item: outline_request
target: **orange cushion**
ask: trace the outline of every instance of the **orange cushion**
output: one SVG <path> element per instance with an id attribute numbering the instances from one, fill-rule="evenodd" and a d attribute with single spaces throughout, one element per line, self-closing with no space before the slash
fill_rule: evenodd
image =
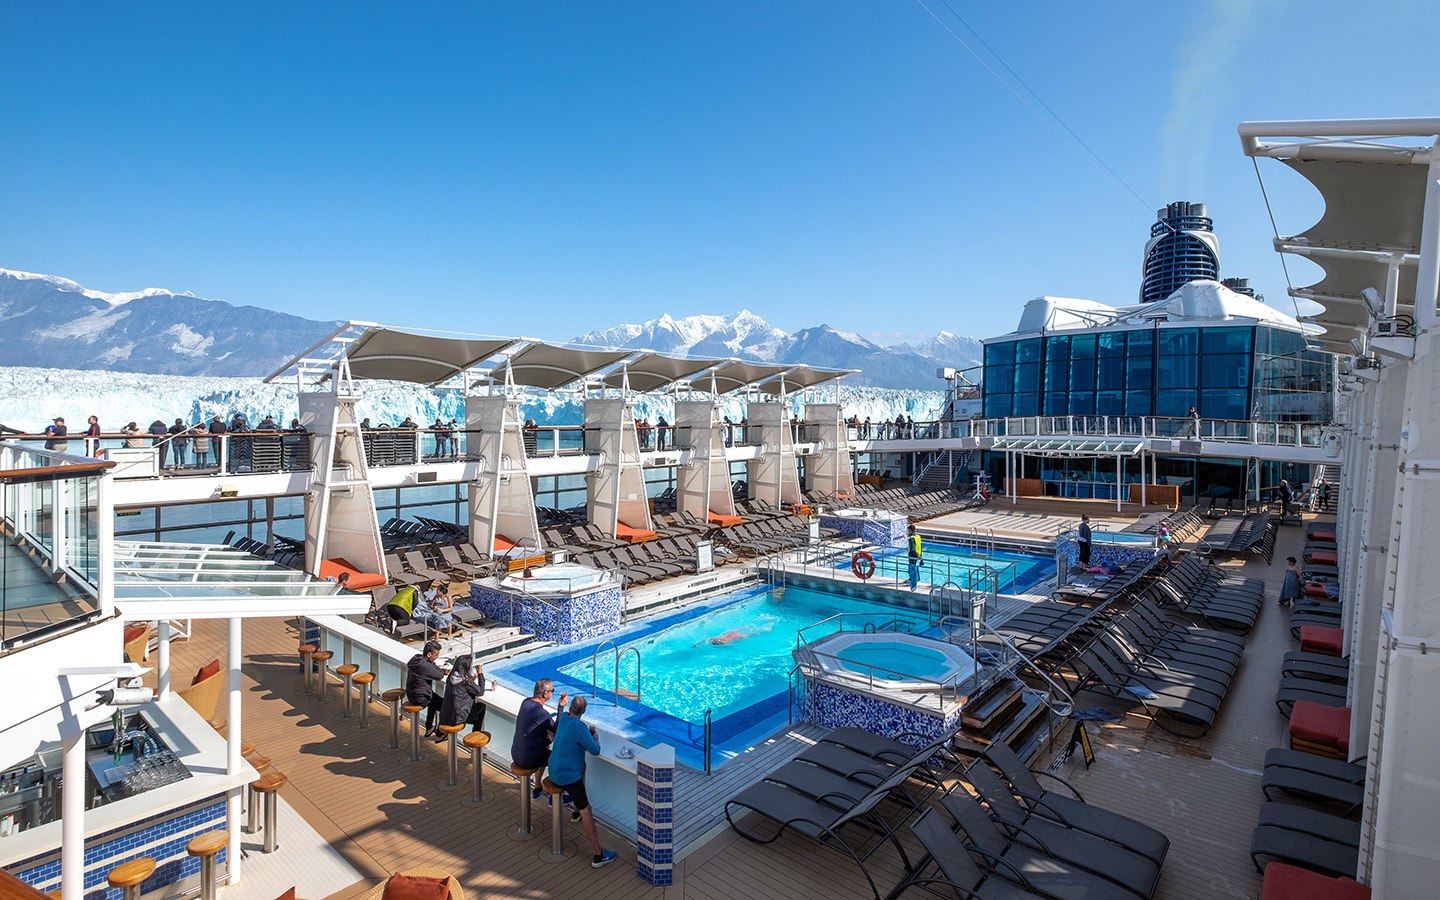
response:
<path id="1" fill-rule="evenodd" d="M 1309 701 L 1300 700 L 1294 704 L 1289 724 L 1289 734 L 1292 740 L 1300 740 L 1337 749 L 1348 755 L 1351 711 L 1349 707 L 1330 707 Z"/>
<path id="2" fill-rule="evenodd" d="M 517 545 L 502 536 L 497 535 L 494 539 L 494 552 L 499 553 L 514 549 Z"/>
<path id="3" fill-rule="evenodd" d="M 134 640 L 147 631 L 148 625 L 131 625 L 124 628 L 122 643 L 128 643 Z"/>
<path id="4" fill-rule="evenodd" d="M 1315 551 L 1309 554 L 1309 561 L 1313 563 L 1333 566 L 1337 564 L 1337 554 L 1332 551 Z"/>
<path id="5" fill-rule="evenodd" d="M 1370 900 L 1371 889 L 1349 878 L 1335 878 L 1282 862 L 1270 862 L 1265 869 L 1260 900 Z"/>
<path id="6" fill-rule="evenodd" d="M 292 886 L 292 887 L 280 895 L 276 900 L 296 900 L 296 888 Z"/>
<path id="7" fill-rule="evenodd" d="M 198 684 L 210 677 L 217 675 L 220 671 L 220 662 L 217 658 L 200 668 L 192 681 L 192 685 Z"/>
<path id="8" fill-rule="evenodd" d="M 345 587 L 352 591 L 365 591 L 387 584 L 385 577 L 377 573 L 362 572 L 346 559 L 342 558 L 332 558 L 321 561 L 319 574 L 321 578 L 339 577 L 340 574 L 348 572 L 351 576 Z"/>
<path id="9" fill-rule="evenodd" d="M 632 543 L 636 543 L 653 539 L 657 537 L 657 533 L 652 530 L 640 528 L 634 528 L 621 523 L 617 522 L 616 529 L 616 537 Z"/>
<path id="10" fill-rule="evenodd" d="M 450 895 L 448 884 L 448 879 L 439 877 L 411 876 L 400 873 L 396 873 L 387 880 L 382 900 L 447 900 Z"/>
<path id="11" fill-rule="evenodd" d="M 1342 653 L 1344 641 L 1344 629 L 1317 625 L 1302 625 L 1300 631 L 1301 650 L 1320 653 L 1327 653 L 1338 656 Z"/>
<path id="12" fill-rule="evenodd" d="M 722 514 L 711 511 L 708 515 L 708 520 L 710 524 L 718 525 L 722 527 L 728 527 L 740 524 L 745 521 L 743 517 L 727 515 Z"/>
<path id="13" fill-rule="evenodd" d="M 1309 533 L 1308 538 L 1313 541 L 1319 541 L 1335 543 L 1337 539 L 1337 534 L 1333 531 L 1317 530 Z"/>

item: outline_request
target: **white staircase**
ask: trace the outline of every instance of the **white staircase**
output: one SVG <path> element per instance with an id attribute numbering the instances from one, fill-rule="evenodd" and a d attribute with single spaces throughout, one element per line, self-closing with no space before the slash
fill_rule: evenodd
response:
<path id="1" fill-rule="evenodd" d="M 920 491 L 928 491 L 941 490 L 952 486 L 959 475 L 968 473 L 973 451 L 950 450 L 946 449 L 938 452 L 917 474 L 913 480 L 913 486 Z"/>

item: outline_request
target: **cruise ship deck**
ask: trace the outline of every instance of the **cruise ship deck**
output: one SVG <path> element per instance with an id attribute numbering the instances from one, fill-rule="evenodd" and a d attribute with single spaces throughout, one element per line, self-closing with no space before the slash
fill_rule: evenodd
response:
<path id="1" fill-rule="evenodd" d="M 342 717 L 338 690 L 322 702 L 304 692 L 295 654 L 296 635 L 292 624 L 273 619 L 255 621 L 244 637 L 244 712 L 246 735 L 290 779 L 280 795 L 315 831 L 339 851 L 361 877 L 353 884 L 326 884 L 326 895 L 337 900 L 358 895 L 392 871 L 434 866 L 454 874 L 470 897 L 684 897 L 710 900 L 861 897 L 869 894 L 865 881 L 845 855 L 788 832 L 773 844 L 756 846 L 722 826 L 690 844 L 675 865 L 675 883 L 669 888 L 648 887 L 634 875 L 634 849 L 618 835 L 602 833 L 602 842 L 619 850 L 624 862 L 595 872 L 573 855 L 583 838 L 578 826 L 565 825 L 569 861 L 549 863 L 549 820 L 542 800 L 535 810 L 535 835 L 527 841 L 513 840 L 519 793 L 517 782 L 499 767 L 486 766 L 485 803 L 478 809 L 464 805 L 468 790 L 439 790 L 446 768 L 444 749 L 425 743 L 422 764 L 408 764 L 404 732 L 400 749 L 390 749 L 384 706 L 376 702 L 369 731 Z M 1265 750 L 1285 744 L 1285 721 L 1273 704 L 1282 654 L 1294 646 L 1286 627 L 1287 614 L 1271 600 L 1249 638 L 1242 666 L 1214 728 L 1200 739 L 1179 738 L 1155 726 L 1149 718 L 1089 692 L 1077 696 L 1077 708 L 1107 707 L 1120 721 L 1089 729 L 1097 760 L 1088 771 L 1075 757 L 1061 770 L 1090 802 L 1124 812 L 1163 832 L 1173 841 L 1156 894 L 1157 898 L 1255 897 L 1261 884 L 1248 855 L 1247 837 L 1261 804 L 1260 771 Z M 787 731 L 789 748 L 761 745 L 753 765 L 727 765 L 711 776 L 682 772 L 684 791 L 723 800 L 806 745 L 807 726 Z M 184 672 L 225 651 L 223 622 L 198 623 L 191 640 L 174 644 L 174 664 Z M 1274 565 L 1255 559 L 1234 568 L 1267 581 L 1267 597 L 1278 594 L 1284 556 L 1298 554 L 1306 529 L 1289 527 L 1280 530 Z M 881 851 L 870 866 L 882 891 L 899 881 L 903 870 L 897 855 Z M 266 867 L 287 862 L 251 852 L 245 879 L 270 883 Z M 1045 506 L 1058 518 L 1066 503 L 1033 503 L 1032 516 Z M 1035 762 L 1042 767 L 1055 755 L 1049 751 Z"/>

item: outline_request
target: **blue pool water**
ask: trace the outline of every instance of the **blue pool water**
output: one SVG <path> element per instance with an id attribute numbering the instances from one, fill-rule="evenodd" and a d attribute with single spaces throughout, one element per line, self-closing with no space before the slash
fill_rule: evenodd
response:
<path id="1" fill-rule="evenodd" d="M 1047 555 L 1008 551 L 987 552 L 970 548 L 928 542 L 923 545 L 923 561 L 919 582 L 926 585 L 952 583 L 965 588 L 974 587 L 980 580 L 979 573 L 986 567 L 1000 571 L 1000 590 L 1004 593 L 1025 592 L 1055 571 L 1054 557 Z M 904 549 L 872 550 L 876 563 L 875 580 L 881 583 L 905 582 L 908 578 L 907 554 Z M 848 557 L 838 562 L 836 567 L 848 569 L 851 564 Z"/>
<path id="2" fill-rule="evenodd" d="M 928 627 L 925 614 L 896 605 L 793 587 L 778 592 L 757 586 L 673 614 L 629 626 L 607 637 L 619 644 L 623 654 L 619 686 L 631 695 L 614 698 L 615 656 L 609 646 L 599 656 L 598 677 L 592 679 L 592 657 L 601 640 L 528 654 L 488 667 L 493 677 L 527 694 L 534 679 L 555 677 L 558 691 L 589 696 L 599 687 L 586 716 L 643 744 L 670 743 L 682 761 L 700 767 L 705 709 L 711 709 L 716 764 L 777 731 L 788 720 L 790 676 L 798 630 L 804 627 L 807 641 L 838 630 L 838 622 L 815 628 L 807 627 L 844 612 L 846 630 L 863 629 L 865 622 L 881 625 L 898 616 L 917 634 Z M 633 698 L 637 688 L 635 656 L 632 647 L 642 656 L 638 703 Z"/>
<path id="3" fill-rule="evenodd" d="M 848 669 L 862 675 L 867 675 L 873 672 L 879 677 L 885 677 L 889 673 L 897 676 L 901 674 L 919 679 L 940 682 L 945 680 L 955 667 L 951 660 L 940 651 L 897 642 L 877 641 L 848 646 L 835 654 Z"/>

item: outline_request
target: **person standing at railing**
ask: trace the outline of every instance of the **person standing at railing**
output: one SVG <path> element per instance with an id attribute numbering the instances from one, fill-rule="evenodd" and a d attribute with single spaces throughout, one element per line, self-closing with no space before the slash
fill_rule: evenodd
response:
<path id="1" fill-rule="evenodd" d="M 1200 433 L 1200 416 L 1196 407 L 1191 406 L 1188 412 L 1189 422 L 1187 426 L 1187 432 L 1186 437 L 1190 439 L 1197 439 Z"/>
<path id="2" fill-rule="evenodd" d="M 91 414 L 87 421 L 87 427 L 85 432 L 86 440 L 86 456 L 99 456 L 101 429 L 99 425 L 97 416 Z"/>
<path id="3" fill-rule="evenodd" d="M 149 427 L 148 431 L 151 436 L 152 447 L 158 449 L 158 465 L 161 470 L 166 468 L 168 449 L 167 430 L 162 420 L 157 419 L 153 421 Z"/>
<path id="4" fill-rule="evenodd" d="M 922 537 L 918 534 L 915 526 L 911 523 L 908 527 L 907 552 L 909 586 L 911 591 L 915 591 L 918 587 L 920 568 L 923 563 Z"/>
<path id="5" fill-rule="evenodd" d="M 195 426 L 192 438 L 194 448 L 195 464 L 197 468 L 206 468 L 209 464 L 210 447 L 212 440 L 205 425 L 202 423 Z"/>
<path id="6" fill-rule="evenodd" d="M 1088 515 L 1082 514 L 1080 518 L 1080 524 L 1078 530 L 1077 543 L 1079 555 L 1079 565 L 1082 569 L 1088 567 L 1090 563 L 1092 547 L 1092 534 Z"/>
<path id="7" fill-rule="evenodd" d="M 143 436 L 145 432 L 141 430 L 136 422 L 131 421 L 122 430 L 125 435 L 124 447 L 127 449 L 143 449 L 144 445 L 144 441 Z"/>
<path id="8" fill-rule="evenodd" d="M 63 417 L 56 417 L 50 426 L 45 427 L 44 433 L 46 440 L 44 445 L 45 449 L 64 453 L 68 447 L 68 431 Z"/>
<path id="9" fill-rule="evenodd" d="M 186 464 L 186 457 L 187 453 L 186 440 L 182 435 L 188 430 L 182 419 L 177 417 L 166 433 L 170 436 L 167 439 L 173 454 L 174 468 L 184 468 Z"/>
<path id="10" fill-rule="evenodd" d="M 668 431 L 670 427 L 669 423 L 663 414 L 657 417 L 656 432 L 656 451 L 664 450 Z"/>
<path id="11" fill-rule="evenodd" d="M 1288 517 L 1290 513 L 1290 505 L 1293 499 L 1293 493 L 1286 479 L 1282 479 L 1279 484 L 1276 490 L 1276 499 L 1280 502 L 1282 519 Z"/>

